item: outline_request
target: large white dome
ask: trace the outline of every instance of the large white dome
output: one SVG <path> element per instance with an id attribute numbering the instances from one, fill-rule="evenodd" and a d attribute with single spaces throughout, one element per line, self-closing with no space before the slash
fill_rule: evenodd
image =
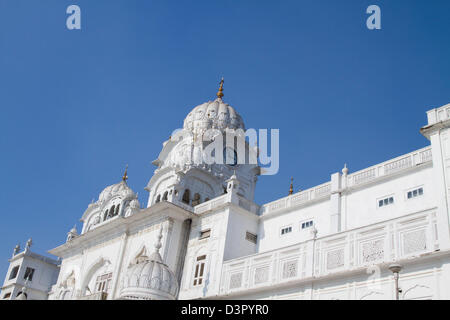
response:
<path id="1" fill-rule="evenodd" d="M 218 99 L 204 103 L 196 107 L 189 113 L 185 119 L 183 128 L 192 131 L 192 132 L 200 130 L 215 129 L 223 130 L 227 129 L 240 129 L 245 130 L 245 126 L 241 116 L 236 111 L 233 107 L 224 102 L 220 97 Z"/>
<path id="2" fill-rule="evenodd" d="M 102 191 L 99 197 L 99 202 L 103 202 L 107 201 L 117 195 L 122 197 L 123 198 L 132 197 L 136 197 L 135 193 L 132 190 L 127 184 L 125 181 L 122 181 L 118 183 L 107 187 Z"/>

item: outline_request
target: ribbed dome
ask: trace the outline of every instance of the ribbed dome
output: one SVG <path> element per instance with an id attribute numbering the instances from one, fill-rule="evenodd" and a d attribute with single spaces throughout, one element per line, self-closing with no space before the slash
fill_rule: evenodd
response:
<path id="1" fill-rule="evenodd" d="M 99 197 L 99 201 L 101 202 L 106 201 L 113 197 L 117 195 L 119 195 L 123 197 L 132 196 L 134 197 L 135 195 L 131 188 L 129 187 L 125 181 L 120 181 L 122 182 L 107 187 L 102 191 Z"/>
<path id="2" fill-rule="evenodd" d="M 245 126 L 241 117 L 234 108 L 227 104 L 220 98 L 200 105 L 192 110 L 184 120 L 184 128 L 193 132 L 200 130 L 205 130 L 213 128 L 216 129 L 223 130 L 227 128 L 232 129 L 240 129 L 245 130 Z"/>
<path id="3" fill-rule="evenodd" d="M 159 252 L 161 245 L 160 239 L 162 238 L 161 232 L 158 237 L 158 241 L 156 245 L 156 251 L 148 257 L 144 256 L 139 257 L 137 263 L 129 267 L 123 280 L 122 290 L 120 296 L 121 299 L 139 300 L 175 300 L 178 292 L 178 284 L 175 276 L 168 266 L 163 262 Z"/>

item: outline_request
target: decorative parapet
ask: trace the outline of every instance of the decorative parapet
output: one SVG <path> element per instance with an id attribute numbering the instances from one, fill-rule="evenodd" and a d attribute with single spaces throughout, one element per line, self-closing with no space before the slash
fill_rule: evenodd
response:
<path id="1" fill-rule="evenodd" d="M 210 211 L 214 210 L 214 209 L 219 207 L 226 203 L 229 197 L 227 193 L 223 195 L 218 197 L 198 205 L 194 207 L 194 213 L 197 214 L 201 214 Z"/>
<path id="2" fill-rule="evenodd" d="M 436 123 L 445 121 L 450 119 L 450 104 L 448 104 L 441 107 L 434 109 L 431 110 L 427 112 L 428 121 L 428 125 L 432 125 Z"/>
<path id="3" fill-rule="evenodd" d="M 432 161 L 432 151 L 431 146 L 427 147 L 388 161 L 377 165 L 354 173 L 347 176 L 347 187 L 352 187 L 364 184 L 380 178 L 389 176 L 403 171 L 413 167 L 427 163 Z"/>
<path id="4" fill-rule="evenodd" d="M 315 200 L 319 200 L 327 198 L 331 195 L 331 182 L 326 183 L 318 186 L 295 194 L 289 196 L 273 202 L 261 206 L 261 215 L 263 215 L 292 207 L 295 207 Z"/>
<path id="5" fill-rule="evenodd" d="M 439 249 L 436 225 L 437 224 L 435 212 L 431 209 L 399 218 L 313 240 L 314 239 L 284 248 L 227 261 L 223 264 L 220 288 L 220 295 L 229 295 L 250 290 L 256 291 L 277 286 L 286 286 L 305 281 L 310 281 L 343 273 L 362 272 L 376 265 L 383 265 L 414 257 L 426 255 Z"/>

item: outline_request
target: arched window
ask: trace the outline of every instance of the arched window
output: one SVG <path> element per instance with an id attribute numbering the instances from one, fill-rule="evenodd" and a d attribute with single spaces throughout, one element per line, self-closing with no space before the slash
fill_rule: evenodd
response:
<path id="1" fill-rule="evenodd" d="M 108 210 L 106 210 L 103 217 L 103 221 L 105 221 L 108 217 Z"/>
<path id="2" fill-rule="evenodd" d="M 201 199 L 200 194 L 196 193 L 194 196 L 193 200 L 192 201 L 192 206 L 196 206 L 196 205 L 200 204 Z"/>
<path id="3" fill-rule="evenodd" d="M 113 205 L 110 210 L 110 212 L 109 217 L 113 217 L 115 214 L 115 205 Z"/>
<path id="4" fill-rule="evenodd" d="M 161 196 L 159 194 L 156 199 L 155 203 L 159 203 L 160 201 Z"/>
<path id="5" fill-rule="evenodd" d="M 115 215 L 118 215 L 119 213 L 120 205 L 121 204 L 117 205 L 115 213 Z"/>
<path id="6" fill-rule="evenodd" d="M 189 189 L 186 189 L 184 192 L 182 199 L 182 203 L 183 202 L 187 204 L 189 204 L 190 200 L 190 193 Z"/>
<path id="7" fill-rule="evenodd" d="M 168 200 L 168 192 L 166 191 L 163 196 L 163 199 L 161 200 L 166 201 Z"/>

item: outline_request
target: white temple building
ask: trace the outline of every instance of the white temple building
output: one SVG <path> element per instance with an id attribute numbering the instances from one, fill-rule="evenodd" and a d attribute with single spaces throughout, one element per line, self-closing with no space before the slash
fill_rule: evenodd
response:
<path id="1" fill-rule="evenodd" d="M 429 146 L 351 174 L 346 167 L 331 175 L 329 180 L 321 185 L 296 193 L 291 189 L 287 197 L 260 205 L 254 202 L 255 186 L 261 171 L 258 165 L 238 162 L 236 150 L 224 149 L 228 164 L 208 164 L 197 161 L 198 156 L 215 137 L 205 137 L 205 132 L 212 128 L 220 131 L 245 129 L 243 120 L 234 108 L 223 102 L 223 81 L 215 100 L 196 106 L 185 118 L 180 139 L 170 139 L 163 143 L 162 151 L 153 163 L 157 167 L 145 189 L 150 193 L 146 207 L 142 207 L 135 192 L 127 184 L 127 170 L 120 182 L 105 188 L 81 216 L 83 226 L 79 235 L 75 228 L 69 231 L 66 242 L 48 252 L 60 258 L 56 261 L 32 253 L 28 244 L 25 252 L 15 249 L 0 295 L 0 299 L 136 299 L 145 300 L 166 299 L 296 299 L 300 300 L 341 299 L 396 299 L 397 293 L 399 299 L 450 299 L 450 226 L 449 222 L 450 160 L 450 104 L 427 112 L 428 124 L 420 131 L 430 142 Z M 256 150 L 247 143 L 244 148 L 249 155 Z M 34 268 L 34 278 L 26 274 L 27 268 Z M 393 273 L 393 265 L 398 265 L 401 273 Z"/>

